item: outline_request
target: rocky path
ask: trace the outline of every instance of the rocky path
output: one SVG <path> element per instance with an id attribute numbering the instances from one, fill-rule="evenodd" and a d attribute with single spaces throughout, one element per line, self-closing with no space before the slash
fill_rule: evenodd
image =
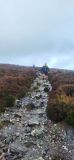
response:
<path id="1" fill-rule="evenodd" d="M 66 128 L 62 127 L 58 124 L 54 124 L 49 120 L 47 118 L 46 114 L 46 110 L 48 99 L 48 90 L 49 92 L 53 89 L 51 85 L 44 75 L 40 74 L 39 73 L 37 77 L 34 81 L 31 87 L 31 89 L 27 97 L 24 98 L 20 100 L 21 107 L 19 108 L 8 109 L 4 114 L 0 116 L 0 123 L 3 123 L 4 126 L 0 129 L 0 150 L 1 148 L 0 155 L 0 160 L 74 160 L 74 133 L 73 135 L 74 130 L 70 128 L 70 130 Z"/>

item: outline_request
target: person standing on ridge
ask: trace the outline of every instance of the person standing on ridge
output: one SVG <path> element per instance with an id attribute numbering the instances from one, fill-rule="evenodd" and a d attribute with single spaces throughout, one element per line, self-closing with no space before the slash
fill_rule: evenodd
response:
<path id="1" fill-rule="evenodd" d="M 48 75 L 49 69 L 46 63 L 45 64 L 41 69 L 41 73 L 46 75 L 47 77 Z"/>

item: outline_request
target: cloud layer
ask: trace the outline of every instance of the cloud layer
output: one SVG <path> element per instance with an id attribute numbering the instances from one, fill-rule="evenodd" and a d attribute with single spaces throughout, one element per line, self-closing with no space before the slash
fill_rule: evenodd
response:
<path id="1" fill-rule="evenodd" d="M 42 0 L 12 0 L 14 1 L 6 0 L 1 0 L 0 3 L 0 62 L 3 63 L 13 63 L 27 65 L 31 65 L 34 63 L 37 65 L 43 65 L 44 61 L 48 63 L 50 67 L 66 68 L 70 69 L 74 69 L 74 63 L 73 65 L 74 57 L 74 6 L 74 1 L 72 0 Z"/>

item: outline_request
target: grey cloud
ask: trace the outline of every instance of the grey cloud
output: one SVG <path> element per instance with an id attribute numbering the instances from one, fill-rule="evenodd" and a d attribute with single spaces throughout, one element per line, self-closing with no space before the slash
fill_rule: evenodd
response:
<path id="1" fill-rule="evenodd" d="M 74 69 L 73 60 L 74 62 L 74 6 L 74 1 L 72 0 L 42 0 L 12 0 L 14 1 L 6 0 L 1 0 L 0 3 L 0 62 L 5 63 L 14 63 L 18 64 L 31 65 L 35 63 L 38 65 L 42 65 L 46 60 L 51 67 L 70 68 Z"/>

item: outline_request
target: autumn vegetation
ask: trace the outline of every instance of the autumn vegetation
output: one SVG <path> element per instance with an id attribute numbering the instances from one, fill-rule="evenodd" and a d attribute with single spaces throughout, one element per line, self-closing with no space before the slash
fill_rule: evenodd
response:
<path id="1" fill-rule="evenodd" d="M 47 114 L 50 119 L 55 122 L 65 121 L 73 126 L 74 126 L 74 71 L 59 70 L 55 69 L 50 69 L 49 76 L 49 80 L 53 88 L 52 91 L 49 95 L 49 99 L 47 109 Z M 11 107 L 14 105 L 15 99 L 19 99 L 26 95 L 30 88 L 31 84 L 33 81 L 35 77 L 35 73 L 32 67 L 26 67 L 22 66 L 22 67 L 14 65 L 4 65 L 0 64 L 0 112 L 4 112 L 6 106 L 7 107 Z"/>
<path id="2" fill-rule="evenodd" d="M 32 68 L 30 67 L 23 67 L 12 65 L 0 65 L 0 111 L 4 111 L 5 107 L 10 107 L 10 106 L 12 107 L 14 103 L 15 99 L 19 98 L 19 99 L 26 95 L 27 92 L 30 88 L 30 86 L 34 78 L 34 72 Z"/>
<path id="3" fill-rule="evenodd" d="M 49 76 L 49 80 L 53 87 L 53 89 L 49 96 L 49 100 L 47 110 L 47 114 L 50 119 L 55 122 L 57 122 L 64 121 L 73 126 L 74 126 L 74 71 L 57 70 L 53 69 L 55 70 L 50 70 Z"/>

